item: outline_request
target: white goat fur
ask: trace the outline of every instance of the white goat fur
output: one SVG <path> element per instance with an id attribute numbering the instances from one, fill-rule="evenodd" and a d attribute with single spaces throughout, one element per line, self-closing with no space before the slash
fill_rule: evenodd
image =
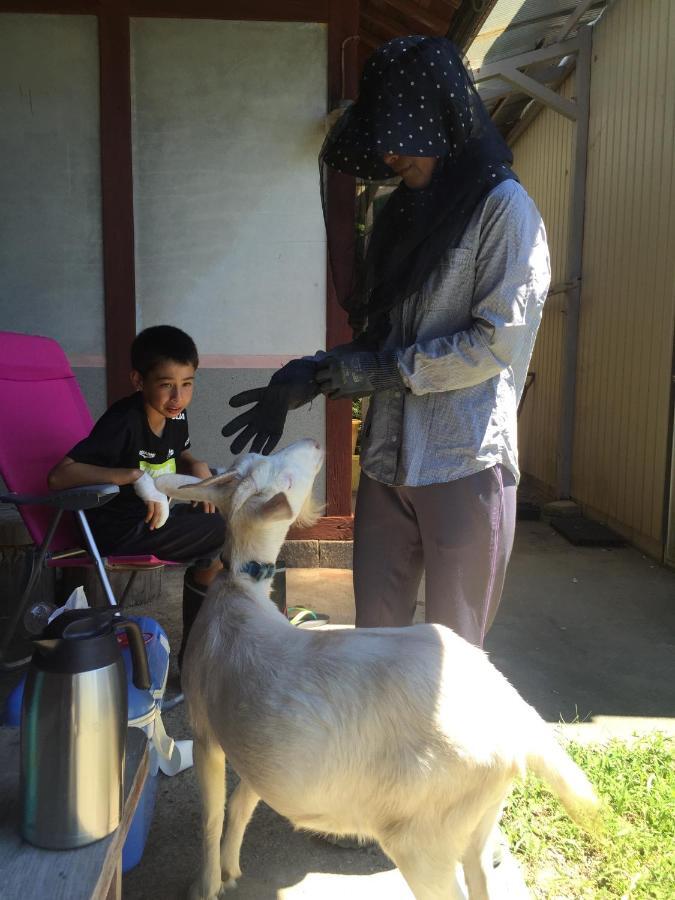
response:
<path id="1" fill-rule="evenodd" d="M 418 625 L 407 628 L 303 630 L 293 627 L 268 598 L 270 582 L 256 582 L 238 569 L 246 561 L 274 562 L 290 524 L 305 510 L 323 454 L 314 441 L 305 440 L 267 457 L 249 453 L 228 474 L 199 483 L 185 476 L 162 476 L 157 486 L 171 496 L 214 502 L 229 523 L 225 552 L 230 567 L 211 585 L 188 642 L 183 669 L 183 682 L 195 739 L 195 761 L 203 803 L 203 869 L 189 896 L 213 899 L 240 876 L 239 853 L 245 828 L 260 798 L 299 828 L 377 840 L 403 874 L 417 900 L 447 900 L 464 897 L 456 877 L 456 864 L 462 863 L 470 900 L 489 900 L 491 863 L 488 841 L 514 779 L 531 769 L 548 782 L 573 816 L 580 817 L 594 810 L 597 800 L 586 777 L 557 744 L 549 728 L 480 651 L 441 625 Z M 226 754 L 241 779 L 231 798 L 225 836 L 219 848 L 224 819 Z"/>

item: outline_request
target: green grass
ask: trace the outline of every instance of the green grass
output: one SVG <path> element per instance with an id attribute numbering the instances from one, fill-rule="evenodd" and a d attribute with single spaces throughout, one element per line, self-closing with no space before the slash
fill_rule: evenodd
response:
<path id="1" fill-rule="evenodd" d="M 501 825 L 534 897 L 549 900 L 572 898 L 576 900 L 633 900 L 637 898 L 668 900 L 675 898 L 675 744 L 660 733 L 626 743 L 615 739 L 605 746 L 568 745 L 570 754 L 587 774 L 603 802 L 602 829 L 596 834 L 587 834 L 572 822 L 552 794 L 533 776 L 516 785 L 507 805 Z"/>

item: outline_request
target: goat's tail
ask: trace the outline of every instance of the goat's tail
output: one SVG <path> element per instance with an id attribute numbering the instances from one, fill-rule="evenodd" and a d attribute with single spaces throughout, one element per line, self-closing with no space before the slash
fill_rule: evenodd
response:
<path id="1" fill-rule="evenodd" d="M 600 802 L 589 780 L 581 769 L 558 743 L 549 731 L 536 750 L 527 754 L 527 767 L 550 786 L 572 818 L 586 829 L 594 831 L 599 825 Z"/>

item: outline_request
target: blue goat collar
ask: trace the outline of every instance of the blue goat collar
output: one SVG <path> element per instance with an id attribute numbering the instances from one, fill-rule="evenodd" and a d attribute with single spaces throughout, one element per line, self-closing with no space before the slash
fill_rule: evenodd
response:
<path id="1" fill-rule="evenodd" d="M 240 572 L 248 575 L 256 581 L 259 581 L 273 578 L 276 571 L 276 565 L 273 563 L 261 563 L 254 561 L 249 561 L 240 566 Z"/>

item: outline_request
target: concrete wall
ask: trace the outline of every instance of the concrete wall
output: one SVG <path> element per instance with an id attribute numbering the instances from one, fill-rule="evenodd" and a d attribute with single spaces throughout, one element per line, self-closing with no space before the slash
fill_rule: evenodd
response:
<path id="1" fill-rule="evenodd" d="M 235 414 L 226 404 L 235 391 L 266 384 L 275 368 L 288 359 L 326 346 L 326 248 L 316 160 L 324 135 L 326 104 L 326 26 L 317 24 L 147 19 L 131 20 L 136 280 L 139 328 L 165 322 L 185 328 L 196 340 L 203 362 L 190 421 L 195 447 L 220 465 L 231 458 L 219 428 Z M 286 441 L 307 435 L 325 441 L 324 404 L 321 400 L 310 409 L 291 414 Z"/>
<path id="2" fill-rule="evenodd" d="M 325 341 L 325 234 L 318 187 L 317 155 L 323 139 L 326 104 L 326 26 L 320 24 L 136 19 L 132 21 L 132 69 L 136 274 L 139 326 L 169 320 L 193 333 L 203 354 L 297 354 L 315 351 Z"/>
<path id="3" fill-rule="evenodd" d="M 101 366 L 104 346 L 99 147 L 99 74 L 97 22 L 94 16 L 0 15 L 0 289 L 0 328 L 47 335 L 59 340 L 75 363 L 87 369 L 92 363 Z M 98 409 L 102 407 L 101 380 L 83 373 L 90 384 L 91 400 Z"/>
<path id="4" fill-rule="evenodd" d="M 316 159 L 324 134 L 327 57 L 325 24 L 135 19 L 131 21 L 134 198 L 138 329 L 157 323 L 172 323 L 193 334 L 203 359 L 190 419 L 194 448 L 214 465 L 226 465 L 232 457 L 219 429 L 237 413 L 226 404 L 233 392 L 266 384 L 274 370 L 288 359 L 326 346 L 326 248 Z M 94 417 L 105 410 L 105 352 L 101 246 L 98 34 L 95 16 L 0 15 L 0 328 L 54 336 L 66 348 Z M 325 405 L 323 399 L 290 416 L 284 443 L 306 435 L 325 442 Z"/>

